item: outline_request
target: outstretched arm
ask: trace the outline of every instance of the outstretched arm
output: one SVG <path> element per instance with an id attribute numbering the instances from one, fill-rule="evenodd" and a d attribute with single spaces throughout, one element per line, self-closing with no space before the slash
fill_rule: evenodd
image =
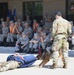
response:
<path id="1" fill-rule="evenodd" d="M 22 60 L 24 60 L 23 55 L 22 57 L 19 53 L 15 53 L 14 55 L 15 57 L 19 56 Z"/>

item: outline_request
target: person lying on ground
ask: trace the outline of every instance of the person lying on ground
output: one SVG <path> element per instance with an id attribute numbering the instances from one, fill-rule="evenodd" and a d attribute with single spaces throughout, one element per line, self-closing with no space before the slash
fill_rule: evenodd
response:
<path id="1" fill-rule="evenodd" d="M 29 55 L 23 56 L 18 53 L 14 53 L 16 54 L 10 55 L 8 56 L 6 60 L 7 61 L 1 62 L 0 63 L 0 72 L 2 72 L 15 69 L 18 68 L 25 68 L 30 66 L 38 59 L 33 55 Z"/>

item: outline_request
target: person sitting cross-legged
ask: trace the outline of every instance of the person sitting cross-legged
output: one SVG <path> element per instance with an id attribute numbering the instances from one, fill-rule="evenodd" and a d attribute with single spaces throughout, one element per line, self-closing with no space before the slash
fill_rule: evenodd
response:
<path id="1" fill-rule="evenodd" d="M 32 53 L 34 52 L 34 50 L 38 49 L 39 38 L 37 33 L 35 33 L 33 38 L 31 40 L 29 44 L 29 52 Z"/>
<path id="2" fill-rule="evenodd" d="M 27 50 L 28 49 L 29 39 L 26 35 L 27 34 L 22 33 L 22 37 L 21 38 L 17 40 L 16 45 L 17 48 L 18 46 L 19 50 L 15 52 L 22 52 Z"/>

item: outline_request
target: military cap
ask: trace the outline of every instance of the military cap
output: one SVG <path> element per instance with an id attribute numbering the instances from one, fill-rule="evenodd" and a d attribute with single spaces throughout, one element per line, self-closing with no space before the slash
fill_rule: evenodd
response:
<path id="1" fill-rule="evenodd" d="M 51 19 L 50 15 L 48 18 L 49 19 Z"/>
<path id="2" fill-rule="evenodd" d="M 10 20 L 10 24 L 15 22 L 11 21 Z"/>
<path id="3" fill-rule="evenodd" d="M 37 20 L 33 20 L 33 22 L 37 22 Z"/>
<path id="4" fill-rule="evenodd" d="M 22 24 L 25 24 L 25 21 L 22 21 Z"/>
<path id="5" fill-rule="evenodd" d="M 29 26 L 29 23 L 27 22 L 26 21 L 25 26 Z"/>

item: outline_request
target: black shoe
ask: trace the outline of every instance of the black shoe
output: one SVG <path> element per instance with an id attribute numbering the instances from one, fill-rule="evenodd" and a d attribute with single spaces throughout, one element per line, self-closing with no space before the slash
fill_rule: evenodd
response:
<path id="1" fill-rule="evenodd" d="M 58 68 L 57 67 L 57 64 L 56 63 L 52 63 L 54 64 L 49 68 L 54 69 Z"/>
<path id="2" fill-rule="evenodd" d="M 67 69 L 67 64 L 65 64 L 64 63 L 63 68 Z"/>

